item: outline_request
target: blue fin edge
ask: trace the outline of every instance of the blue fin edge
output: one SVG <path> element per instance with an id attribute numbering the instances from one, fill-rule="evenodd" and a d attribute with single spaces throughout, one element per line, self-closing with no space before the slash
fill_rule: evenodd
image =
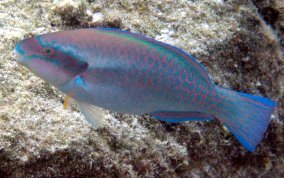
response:
<path id="1" fill-rule="evenodd" d="M 235 132 L 227 125 L 225 123 L 226 128 L 232 133 L 241 144 L 243 146 L 250 152 L 251 152 L 255 151 L 256 147 L 256 146 L 254 147 L 249 145 L 245 139 L 244 139 Z"/>
<path id="2" fill-rule="evenodd" d="M 205 121 L 214 120 L 211 118 L 163 118 L 155 116 L 153 116 L 155 119 L 166 122 L 171 123 L 177 123 L 187 121 Z"/>
<path id="3" fill-rule="evenodd" d="M 237 92 L 239 95 L 250 98 L 251 99 L 264 104 L 266 106 L 274 108 L 276 106 L 276 102 L 273 101 L 267 98 L 259 96 L 256 96 L 240 92 Z"/>

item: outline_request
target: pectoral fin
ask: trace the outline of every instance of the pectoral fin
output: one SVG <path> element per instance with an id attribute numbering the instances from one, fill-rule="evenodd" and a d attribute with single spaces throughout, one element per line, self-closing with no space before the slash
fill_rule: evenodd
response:
<path id="1" fill-rule="evenodd" d="M 86 90 L 86 86 L 84 78 L 79 75 L 77 76 L 68 83 L 67 84 L 64 89 L 68 91 L 64 99 L 64 103 L 63 106 L 64 110 L 66 110 L 68 106 L 69 102 L 69 100 L 72 96 L 75 91 L 75 93 L 78 92 L 78 93 L 85 92 Z"/>
<path id="2" fill-rule="evenodd" d="M 212 116 L 204 113 L 198 112 L 169 112 L 165 111 L 163 112 L 155 112 L 151 114 L 150 115 L 159 120 L 171 123 L 176 123 L 186 121 L 203 121 L 215 119 Z"/>
<path id="3" fill-rule="evenodd" d="M 66 110 L 68 106 L 69 102 L 70 96 L 66 95 L 64 99 L 63 109 Z"/>
<path id="4" fill-rule="evenodd" d="M 78 102 L 78 107 L 79 105 L 80 110 L 83 114 L 85 117 L 85 118 L 90 125 L 96 128 L 100 127 L 102 125 L 104 118 L 105 120 L 105 115 L 103 109 L 99 107 L 86 103 L 82 102 Z"/>

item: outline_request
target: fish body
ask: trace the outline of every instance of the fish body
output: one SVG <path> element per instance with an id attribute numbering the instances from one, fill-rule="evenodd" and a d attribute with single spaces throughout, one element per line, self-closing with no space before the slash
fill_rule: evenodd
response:
<path id="1" fill-rule="evenodd" d="M 47 46 L 55 41 L 59 47 L 69 48 L 70 53 L 80 54 L 80 59 L 88 64 L 88 69 L 81 73 L 76 79 L 57 86 L 61 91 L 68 93 L 77 100 L 93 104 L 97 106 L 121 113 L 142 114 L 158 111 L 206 111 L 201 106 L 206 104 L 206 100 L 202 100 L 202 96 L 207 96 L 214 87 L 207 75 L 197 62 L 192 60 L 190 56 L 179 50 L 166 45 L 155 44 L 147 38 L 134 35 L 123 31 L 111 29 L 102 29 L 98 30 L 90 29 L 85 29 L 74 31 L 68 31 L 64 34 L 40 36 L 36 38 L 42 46 Z M 84 89 L 79 92 L 80 88 L 74 87 L 79 80 L 85 84 Z M 71 36 L 76 36 L 77 38 L 68 38 L 61 37 L 62 35 Z M 173 50 L 168 50 L 168 47 L 173 48 Z M 79 38 L 81 42 L 75 41 Z"/>
<path id="2" fill-rule="evenodd" d="M 42 78 L 73 98 L 78 101 L 79 106 L 88 121 L 95 126 L 99 124 L 99 120 L 103 117 L 100 108 L 108 109 L 116 112 L 132 114 L 149 114 L 157 119 L 173 123 L 192 120 L 201 121 L 216 118 L 226 125 L 247 150 L 253 151 L 261 139 L 269 123 L 269 118 L 276 104 L 268 99 L 237 92 L 219 87 L 213 84 L 204 68 L 190 55 L 177 48 L 149 38 L 117 29 L 95 28 L 97 29 L 80 29 L 46 34 L 23 40 L 16 45 L 16 51 L 22 56 L 20 62 Z"/>

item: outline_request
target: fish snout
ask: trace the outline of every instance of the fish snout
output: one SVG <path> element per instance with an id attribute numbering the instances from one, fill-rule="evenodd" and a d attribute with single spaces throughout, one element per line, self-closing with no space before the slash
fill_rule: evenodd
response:
<path id="1" fill-rule="evenodd" d="M 25 59 L 29 56 L 33 55 L 34 54 L 39 54 L 37 53 L 41 52 L 41 48 L 38 44 L 35 38 L 28 38 L 26 39 L 25 39 L 16 43 L 16 45 L 13 51 L 16 54 L 17 62 L 21 64 L 22 65 L 26 65 L 24 64 L 28 62 Z"/>
<path id="2" fill-rule="evenodd" d="M 23 56 L 15 49 L 14 48 L 13 52 L 16 57 L 16 61 L 20 64 L 23 65 Z"/>

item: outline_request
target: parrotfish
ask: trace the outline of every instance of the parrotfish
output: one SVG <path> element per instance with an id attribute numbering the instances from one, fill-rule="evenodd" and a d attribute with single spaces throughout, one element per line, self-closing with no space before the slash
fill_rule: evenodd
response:
<path id="1" fill-rule="evenodd" d="M 79 107 L 86 119 L 92 126 L 99 127 L 104 118 L 103 109 L 111 110 L 115 112 L 139 115 L 147 114 L 159 120 L 171 123 L 176 123 L 186 121 L 206 121 L 216 119 L 223 123 L 248 151 L 253 151 L 260 142 L 269 124 L 271 115 L 276 104 L 271 100 L 263 97 L 251 95 L 226 89 L 213 84 L 204 67 L 192 56 L 175 47 L 141 35 L 117 29 L 107 28 L 90 28 L 49 33 L 22 40 L 16 44 L 15 51 L 20 57 L 18 62 L 46 81 L 77 101 Z"/>

